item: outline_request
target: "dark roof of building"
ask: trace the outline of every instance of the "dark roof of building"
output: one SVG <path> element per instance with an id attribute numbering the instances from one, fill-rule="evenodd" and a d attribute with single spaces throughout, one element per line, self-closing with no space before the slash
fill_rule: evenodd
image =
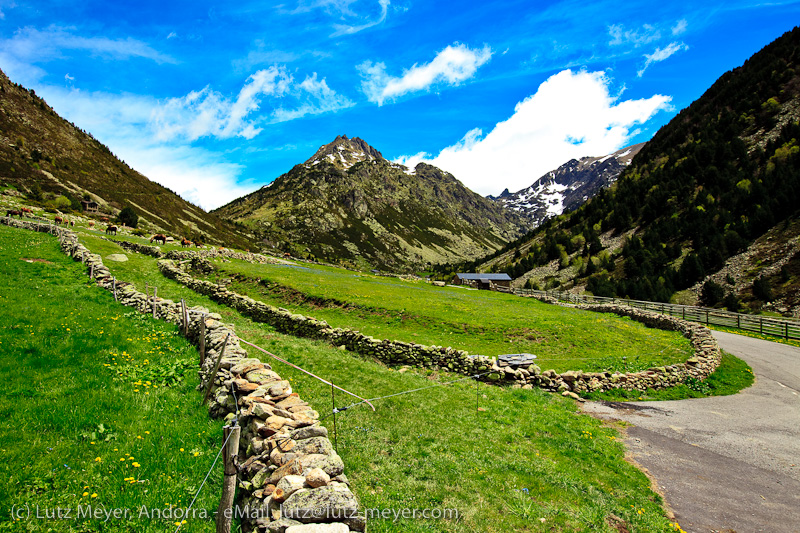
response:
<path id="1" fill-rule="evenodd" d="M 486 273 L 457 273 L 456 275 L 459 279 L 466 280 L 481 280 L 504 281 L 511 281 L 512 279 L 508 274 L 504 273 L 496 273 L 492 274 Z"/>

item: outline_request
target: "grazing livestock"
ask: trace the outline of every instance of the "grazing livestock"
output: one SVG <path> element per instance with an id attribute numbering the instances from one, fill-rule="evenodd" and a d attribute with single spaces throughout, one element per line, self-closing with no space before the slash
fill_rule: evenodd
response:
<path id="1" fill-rule="evenodd" d="M 75 222 L 74 220 L 70 220 L 70 226 L 73 227 L 75 226 Z"/>
<path id="2" fill-rule="evenodd" d="M 54 223 L 57 225 L 60 225 L 63 221 L 62 217 L 58 216 L 57 215 L 54 219 Z"/>
<path id="3" fill-rule="evenodd" d="M 198 248 L 200 248 L 204 246 L 204 244 L 202 242 L 198 241 L 193 241 L 194 245 Z"/>
<path id="4" fill-rule="evenodd" d="M 106 234 L 110 234 L 117 235 L 117 230 L 118 230 L 117 226 L 113 225 L 106 227 Z"/>
<path id="5" fill-rule="evenodd" d="M 32 216 L 32 211 L 30 208 L 26 208 L 25 207 L 21 208 L 22 215 L 20 216 Z"/>
<path id="6" fill-rule="evenodd" d="M 191 241 L 185 238 L 183 238 L 181 242 L 181 246 L 184 247 L 189 247 L 192 243 Z"/>
<path id="7" fill-rule="evenodd" d="M 166 236 L 163 234 L 156 234 L 151 237 L 150 242 L 151 243 L 155 241 L 160 241 L 162 244 L 166 244 Z"/>
<path id="8" fill-rule="evenodd" d="M 104 216 L 103 218 L 102 216 L 100 220 L 105 223 L 108 223 L 109 222 L 109 218 Z"/>
<path id="9" fill-rule="evenodd" d="M 94 227 L 95 223 L 94 221 L 89 221 L 89 227 L 92 228 Z"/>
<path id="10" fill-rule="evenodd" d="M 21 219 L 22 215 L 22 212 L 17 210 L 7 210 L 7 217 L 19 216 Z"/>

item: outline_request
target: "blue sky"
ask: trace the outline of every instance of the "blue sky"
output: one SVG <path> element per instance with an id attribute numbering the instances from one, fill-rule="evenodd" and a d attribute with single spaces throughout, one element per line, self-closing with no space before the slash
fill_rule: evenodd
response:
<path id="1" fill-rule="evenodd" d="M 211 209 L 260 187 L 310 157 L 318 147 L 340 134 L 362 137 L 390 159 L 412 165 L 423 159 L 446 169 L 472 189 L 485 195 L 524 188 L 544 173 L 575 157 L 601 155 L 649 138 L 678 111 L 700 96 L 715 80 L 800 21 L 800 1 L 762 3 L 742 1 L 712 2 L 591 2 L 352 0 L 287 0 L 283 5 L 263 2 L 149 1 L 0 0 L 0 67 L 14 81 L 36 90 L 58 113 L 94 135 L 131 166 L 204 208 Z"/>

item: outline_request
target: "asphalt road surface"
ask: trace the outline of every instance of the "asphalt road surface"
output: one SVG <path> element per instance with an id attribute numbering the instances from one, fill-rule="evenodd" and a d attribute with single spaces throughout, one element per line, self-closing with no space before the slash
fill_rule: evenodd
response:
<path id="1" fill-rule="evenodd" d="M 623 420 L 634 425 L 627 429 L 626 444 L 634 460 L 650 472 L 682 529 L 691 533 L 728 532 L 800 533 L 800 349 L 786 345 L 715 331 L 714 335 L 724 350 L 746 361 L 751 367 L 756 377 L 754 385 L 736 395 L 674 401 L 623 403 L 587 402 L 583 410 L 601 418 Z"/>

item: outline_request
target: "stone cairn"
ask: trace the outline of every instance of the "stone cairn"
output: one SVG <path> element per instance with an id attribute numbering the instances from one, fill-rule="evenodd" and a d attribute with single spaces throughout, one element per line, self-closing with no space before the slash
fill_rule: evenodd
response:
<path id="1" fill-rule="evenodd" d="M 240 345 L 232 326 L 222 323 L 220 315 L 197 306 L 189 308 L 188 340 L 199 346 L 201 328 L 205 330 L 206 357 L 200 369 L 201 389 L 211 376 L 220 351 L 225 346 L 219 369 L 214 377 L 209 406 L 209 414 L 233 424 L 234 418 L 242 428 L 239 456 L 239 505 L 244 532 L 297 533 L 333 533 L 364 532 L 366 527 L 365 517 L 358 513 L 358 501 L 350 489 L 343 462 L 328 438 L 327 428 L 320 424 L 318 414 L 292 390 L 291 385 L 265 363 L 256 358 L 250 358 Z M 157 318 L 176 324 L 183 324 L 181 302 L 149 296 L 136 290 L 133 284 L 116 281 L 100 257 L 78 242 L 76 233 L 49 225 L 15 220 L 3 217 L 0 223 L 23 229 L 52 233 L 59 237 L 62 251 L 76 260 L 83 261 L 100 287 L 116 293 L 119 303 L 151 315 L 155 304 Z"/>
<path id="2" fill-rule="evenodd" d="M 449 347 L 431 346 L 375 338 L 347 328 L 332 328 L 326 321 L 290 312 L 233 292 L 223 285 L 196 279 L 170 260 L 162 260 L 157 264 L 163 275 L 217 302 L 235 309 L 255 321 L 269 324 L 282 333 L 327 341 L 332 344 L 379 360 L 390 365 L 406 365 L 439 369 L 472 376 L 484 381 L 509 384 L 513 387 L 532 389 L 538 387 L 577 398 L 579 393 L 617 389 L 633 390 L 660 389 L 682 384 L 688 377 L 704 379 L 716 369 L 721 359 L 721 351 L 709 328 L 673 317 L 637 309 L 614 305 L 569 305 L 578 309 L 626 316 L 649 327 L 679 332 L 691 342 L 695 354 L 685 362 L 631 373 L 569 371 L 558 374 L 553 370 L 541 371 L 541 367 L 528 362 L 516 365 Z M 561 305 L 554 298 L 544 296 L 544 302 Z"/>

